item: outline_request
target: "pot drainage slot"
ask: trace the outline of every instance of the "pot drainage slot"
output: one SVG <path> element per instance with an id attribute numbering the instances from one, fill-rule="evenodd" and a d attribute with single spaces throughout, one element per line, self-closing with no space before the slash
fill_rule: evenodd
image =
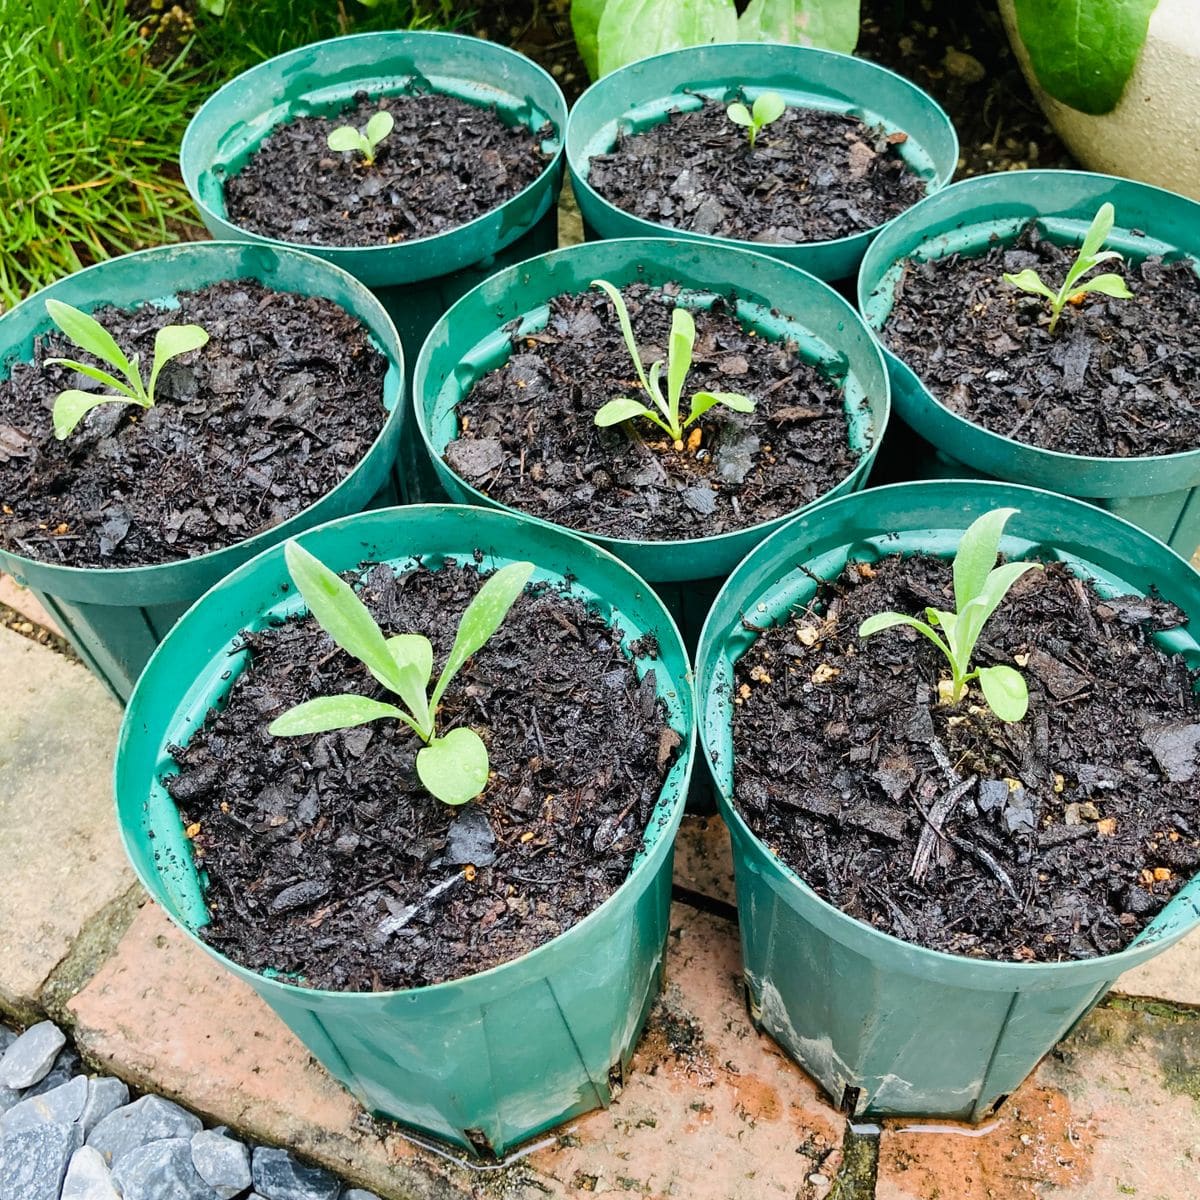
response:
<path id="1" fill-rule="evenodd" d="M 853 1086 L 847 1085 L 844 1090 L 840 1105 L 840 1109 L 849 1116 L 853 1116 L 857 1109 L 859 1100 L 861 1093 L 861 1088 Z"/>

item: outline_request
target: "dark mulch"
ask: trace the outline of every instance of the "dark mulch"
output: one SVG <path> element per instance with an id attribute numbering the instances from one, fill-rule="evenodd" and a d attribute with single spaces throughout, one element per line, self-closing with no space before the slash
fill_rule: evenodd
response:
<path id="1" fill-rule="evenodd" d="M 587 182 L 609 202 L 641 218 L 672 228 L 757 242 L 783 244 L 832 240 L 877 227 L 905 210 L 926 194 L 926 183 L 902 161 L 897 143 L 905 138 L 869 127 L 855 117 L 793 107 L 760 132 L 752 151 L 745 130 L 727 119 L 725 105 L 706 100 L 698 110 L 672 112 L 668 119 L 636 134 L 621 134 L 612 152 L 590 159 Z"/>
<path id="2" fill-rule="evenodd" d="M 238 174 L 224 182 L 225 198 L 229 219 L 254 232 L 299 243 L 342 246 L 391 244 L 434 235 L 465 224 L 514 197 L 540 175 L 549 161 L 540 145 L 552 132 L 548 125 L 536 135 L 523 125 L 508 126 L 494 111 L 443 94 L 401 94 L 373 99 L 359 92 L 355 104 L 332 117 L 303 117 L 271 131 Z M 374 165 L 365 166 L 358 154 L 332 152 L 326 137 L 336 127 L 349 124 L 361 129 L 378 109 L 391 112 L 396 126 L 377 148 Z"/>
<path id="3" fill-rule="evenodd" d="M 457 408 L 463 433 L 446 447 L 445 459 L 457 472 L 494 499 L 569 527 L 607 536 L 659 540 L 718 534 L 775 518 L 813 501 L 852 472 L 858 455 L 850 449 L 841 384 L 802 360 L 791 343 L 772 343 L 742 328 L 730 304 L 719 299 L 711 312 L 694 311 L 697 334 L 693 365 L 681 407 L 686 415 L 692 394 L 701 390 L 741 392 L 757 402 L 749 415 L 714 407 L 687 432 L 701 431 L 699 445 L 676 452 L 663 432 L 646 420 L 599 430 L 593 416 L 606 401 L 640 391 L 611 301 L 598 290 L 554 298 L 546 330 L 513 340 L 513 357 L 477 382 Z M 645 364 L 664 357 L 678 286 L 657 289 L 637 284 L 623 291 Z"/>
<path id="4" fill-rule="evenodd" d="M 0 386 L 0 546 L 28 557 L 78 566 L 124 567 L 181 560 L 239 542 L 290 518 L 328 493 L 360 462 L 387 420 L 382 400 L 387 361 L 372 345 L 363 323 L 329 300 L 270 290 L 250 280 L 219 283 L 178 295 L 179 308 L 164 310 L 148 304 L 131 312 L 107 306 L 93 312 L 127 354 L 140 353 L 144 380 L 149 374 L 155 332 L 165 324 L 198 323 L 211 335 L 207 345 L 166 365 L 159 377 L 154 409 L 112 403 L 95 409 L 66 441 L 55 440 L 50 416 L 55 396 L 67 387 L 104 391 L 102 386 L 62 366 L 42 366 L 46 358 L 62 356 L 100 364 L 56 332 L 39 339 L 32 363 L 16 363 Z"/>
<path id="5" fill-rule="evenodd" d="M 176 756 L 182 772 L 167 783 L 187 822 L 200 825 L 192 844 L 208 877 L 213 921 L 203 932 L 212 945 L 247 967 L 300 973 L 311 986 L 360 991 L 420 986 L 468 975 L 516 958 L 571 927 L 608 898 L 629 874 L 679 738 L 666 724 L 651 669 L 640 683 L 615 631 L 581 603 L 542 586 L 519 599 L 499 631 L 459 675 L 440 705 L 440 731 L 467 724 L 485 737 L 494 777 L 483 797 L 455 811 L 422 791 L 414 771 L 418 739 L 395 720 L 298 740 L 271 738 L 266 727 L 285 708 L 318 695 L 349 691 L 385 696 L 362 666 L 343 652 L 307 617 L 246 637 L 252 664 L 234 683 L 227 705 Z M 416 569 L 399 575 L 378 565 L 365 573 L 362 597 L 386 632 L 420 632 L 432 638 L 438 668 L 448 651 L 459 616 L 481 581 L 472 568 Z"/>
<path id="6" fill-rule="evenodd" d="M 1155 256 L 1137 264 L 1114 260 L 1093 273 L 1111 270 L 1123 276 L 1135 298 L 1123 301 L 1090 293 L 1079 307 L 1068 304 L 1053 335 L 1048 332 L 1048 302 L 1005 283 L 1002 276 L 1032 266 L 1052 289 L 1062 282 L 1077 253 L 1039 237 L 1035 226 L 1028 227 L 1012 247 L 994 245 L 981 257 L 951 256 L 922 264 L 910 262 L 897 286 L 896 304 L 883 330 L 888 346 L 924 380 L 935 396 L 951 410 L 991 430 L 1029 444 L 1063 452 L 1109 457 L 1168 454 L 1200 448 L 1200 277 L 1186 260 L 1167 264 Z"/>
<path id="7" fill-rule="evenodd" d="M 758 836 L 824 898 L 854 917 L 905 940 L 955 954 L 1021 961 L 1058 961 L 1114 952 L 1129 944 L 1200 865 L 1200 715 L 1186 663 L 1153 647 L 1148 633 L 1180 625 L 1185 615 L 1161 601 L 1127 598 L 1105 601 L 1058 563 L 1024 577 L 985 628 L 976 663 L 1023 663 L 1032 701 L 1024 722 L 1006 726 L 978 705 L 977 692 L 953 709 L 934 704 L 945 660 L 914 630 L 897 629 L 860 641 L 856 631 L 864 617 L 888 609 L 917 614 L 926 606 L 952 607 L 949 562 L 892 557 L 872 566 L 852 565 L 834 585 L 823 587 L 819 605 L 765 632 L 737 664 L 734 717 L 736 804 Z"/>

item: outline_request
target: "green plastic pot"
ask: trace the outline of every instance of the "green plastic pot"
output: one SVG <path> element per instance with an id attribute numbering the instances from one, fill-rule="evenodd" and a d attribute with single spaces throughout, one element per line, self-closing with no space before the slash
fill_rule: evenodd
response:
<path id="1" fill-rule="evenodd" d="M 1200 613 L 1200 575 L 1162 543 L 1120 518 L 1079 501 L 1035 489 L 989 481 L 938 481 L 875 488 L 817 506 L 769 538 L 738 567 L 719 596 L 702 635 L 696 674 L 702 745 L 732 838 L 745 977 L 752 1017 L 850 1114 L 944 1116 L 976 1121 L 991 1113 L 1123 973 L 1163 951 L 1200 924 L 1200 878 L 1191 880 L 1132 945 L 1118 954 L 1055 964 L 1008 963 L 955 956 L 911 945 L 855 920 L 820 898 L 754 835 L 732 804 L 733 754 L 731 730 L 733 666 L 755 638 L 741 623 L 745 613 L 758 625 L 780 620 L 815 594 L 814 576 L 836 579 L 850 556 L 871 562 L 897 552 L 952 556 L 963 531 L 976 516 L 999 506 L 1015 506 L 1002 545 L 1009 557 L 1039 556 L 1063 561 L 1097 580 L 1101 590 L 1146 594 L 1152 588 L 1190 613 Z M 1159 635 L 1160 644 L 1200 668 L 1200 647 L 1193 626 Z"/>
<path id="2" fill-rule="evenodd" d="M 259 64 L 234 78 L 206 101 L 189 124 L 180 149 L 182 177 L 212 236 L 303 249 L 343 268 L 374 290 L 391 314 L 411 363 L 433 323 L 454 301 L 502 264 L 519 261 L 557 245 L 557 198 L 563 178 L 562 140 L 567 118 L 566 102 L 555 80 L 526 57 L 503 46 L 468 36 L 433 32 L 391 31 L 345 36 L 302 47 Z M 549 121 L 555 132 L 543 146 L 552 157 L 539 177 L 515 197 L 465 225 L 434 235 L 392 245 L 336 247 L 289 243 L 265 237 L 235 224 L 226 215 L 223 180 L 239 171 L 269 132 L 296 117 L 333 113 L 350 103 L 356 92 L 398 93 L 413 81 L 477 105 L 494 105 L 504 118 L 537 129 Z M 422 458 L 407 418 L 401 441 L 399 488 L 408 499 L 428 496 L 431 480 L 415 475 Z"/>
<path id="3" fill-rule="evenodd" d="M 132 309 L 144 302 L 168 302 L 177 294 L 223 280 L 252 279 L 275 289 L 330 299 L 357 318 L 369 329 L 374 345 L 390 362 L 384 379 L 383 402 L 389 416 L 381 432 L 358 465 L 328 494 L 284 523 L 226 547 L 192 558 L 144 567 L 75 568 L 0 550 L 0 568 L 32 591 L 61 626 L 72 647 L 122 704 L 152 652 L 181 614 L 223 576 L 261 550 L 314 525 L 365 508 L 378 497 L 390 495 L 392 467 L 396 457 L 405 387 L 403 350 L 387 312 L 371 293 L 346 272 L 307 254 L 285 248 L 208 241 L 157 248 L 118 257 L 87 268 L 36 293 L 0 317 L 0 369 L 6 377 L 14 362 L 31 360 L 35 338 L 53 329 L 44 302 L 53 298 L 89 311 L 108 304 Z"/>
<path id="4" fill-rule="evenodd" d="M 537 563 L 534 579 L 569 580 L 571 592 L 621 627 L 626 647 L 647 633 L 655 636 L 658 658 L 636 658 L 639 674 L 654 668 L 658 693 L 682 742 L 630 875 L 615 894 L 577 926 L 519 959 L 463 979 L 426 988 L 374 993 L 343 993 L 312 990 L 239 967 L 196 936 L 208 917 L 179 813 L 160 781 L 172 768 L 167 746 L 185 743 L 246 664 L 237 650 L 240 630 L 261 628 L 300 607 L 279 546 L 262 553 L 211 590 L 187 613 L 153 656 L 131 700 L 120 735 L 115 771 L 117 815 L 128 856 L 149 893 L 194 941 L 258 993 L 365 1108 L 471 1151 L 487 1148 L 497 1154 L 566 1119 L 610 1102 L 613 1086 L 628 1067 L 643 1021 L 660 984 L 668 926 L 673 842 L 692 765 L 695 737 L 690 667 L 677 630 L 650 588 L 614 557 L 573 535 L 498 512 L 444 505 L 426 505 L 375 511 L 322 525 L 298 540 L 339 572 L 371 562 L 471 562 L 478 548 L 489 566 L 525 559 Z"/>
<path id="5" fill-rule="evenodd" d="M 858 281 L 859 307 L 877 335 L 891 313 L 896 283 L 906 258 L 931 259 L 954 253 L 976 255 L 984 252 L 993 238 L 1011 243 L 1028 222 L 1037 218 L 1041 232 L 1056 242 L 1078 245 L 1101 203 L 1108 201 L 1115 207 L 1117 223 L 1106 245 L 1135 260 L 1154 254 L 1200 259 L 1200 203 L 1129 179 L 1074 171 L 1038 170 L 1009 172 L 968 179 L 924 200 L 889 224 L 865 255 Z M 1155 457 L 1105 458 L 1067 454 L 1032 446 L 990 431 L 958 415 L 939 402 L 910 367 L 885 348 L 897 412 L 904 422 L 936 448 L 938 459 L 926 463 L 925 474 L 960 475 L 975 473 L 1080 497 L 1128 519 L 1190 558 L 1200 541 L 1200 449 Z"/>
<path id="6" fill-rule="evenodd" d="M 548 300 L 561 293 L 587 291 L 592 280 L 603 278 L 621 287 L 638 281 L 659 286 L 673 281 L 704 296 L 737 294 L 740 319 L 771 337 L 791 336 L 809 360 L 827 362 L 843 359 L 848 366 L 847 395 L 852 406 L 865 399 L 868 409 L 852 420 L 852 442 L 865 451 L 852 472 L 828 493 L 834 495 L 864 487 L 889 418 L 890 404 L 886 372 L 877 346 L 851 306 L 824 283 L 775 259 L 729 247 L 690 241 L 642 238 L 589 243 L 559 250 L 497 273 L 454 305 L 434 327 L 418 358 L 412 387 L 418 428 L 441 485 L 455 501 L 505 508 L 454 472 L 441 458 L 446 445 L 457 433 L 456 406 L 478 378 L 507 359 L 510 345 L 502 326 L 519 318 L 530 328 L 545 326 Z M 719 583 L 758 542 L 789 519 L 789 515 L 733 532 L 694 539 L 655 541 L 583 535 L 612 552 L 656 586 L 692 646 Z"/>
<path id="7" fill-rule="evenodd" d="M 878 228 L 827 242 L 769 244 L 682 231 L 636 217 L 601 197 L 587 182 L 590 158 L 612 151 L 620 130 L 638 132 L 662 121 L 671 110 L 701 107 L 699 97 L 728 101 L 744 86 L 750 100 L 765 90 L 779 92 L 789 104 L 853 115 L 870 124 L 909 134 L 901 153 L 934 192 L 949 181 L 958 163 L 958 139 L 951 121 L 933 99 L 910 82 L 875 63 L 830 51 L 775 43 L 738 43 L 691 47 L 646 58 L 608 74 L 591 86 L 572 108 L 567 131 L 567 158 L 574 192 L 589 233 L 600 238 L 666 236 L 765 253 L 829 281 L 851 277 Z"/>

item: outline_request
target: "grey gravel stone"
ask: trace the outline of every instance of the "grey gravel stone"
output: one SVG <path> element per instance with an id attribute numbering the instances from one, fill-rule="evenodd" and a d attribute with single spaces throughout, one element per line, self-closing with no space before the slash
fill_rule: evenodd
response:
<path id="1" fill-rule="evenodd" d="M 31 1027 L 11 1043 L 0 1060 L 0 1086 L 11 1088 L 28 1088 L 44 1078 L 51 1068 L 59 1051 L 65 1044 L 65 1036 L 52 1022 L 44 1021 Z"/>
<path id="2" fill-rule="evenodd" d="M 88 1080 L 82 1075 L 47 1092 L 24 1099 L 0 1117 L 0 1133 L 5 1134 L 43 1124 L 71 1124 L 77 1122 L 83 1111 L 88 1092 Z"/>
<path id="3" fill-rule="evenodd" d="M 58 1200 L 61 1185 L 69 1162 L 82 1139 L 81 1131 L 76 1125 L 42 1124 L 0 1137 L 0 1197 L 24 1200 Z"/>
<path id="4" fill-rule="evenodd" d="M 284 1150 L 258 1146 L 253 1152 L 252 1167 L 254 1188 L 267 1200 L 335 1200 L 340 1190 L 340 1182 L 335 1176 L 320 1168 L 304 1166 Z"/>
<path id="5" fill-rule="evenodd" d="M 129 1102 L 129 1090 L 123 1081 L 112 1077 L 96 1077 L 88 1080 L 88 1094 L 83 1111 L 78 1120 L 86 1138 L 102 1119 Z"/>
<path id="6" fill-rule="evenodd" d="M 85 1145 L 76 1150 L 70 1161 L 62 1187 L 61 1200 L 122 1200 L 112 1181 L 110 1170 L 99 1151 Z"/>
<path id="7" fill-rule="evenodd" d="M 87 1137 L 87 1144 L 99 1150 L 111 1165 L 117 1166 L 125 1155 L 149 1143 L 165 1139 L 187 1139 L 190 1147 L 190 1138 L 202 1128 L 202 1121 L 175 1104 L 158 1096 L 144 1096 L 138 1100 L 115 1110 L 98 1122 Z"/>
<path id="8" fill-rule="evenodd" d="M 119 1159 L 112 1170 L 112 1180 L 125 1200 L 213 1200 L 216 1194 L 197 1173 L 192 1162 L 191 1139 L 178 1137 L 157 1140 L 133 1149 Z"/>
<path id="9" fill-rule="evenodd" d="M 22 1096 L 21 1090 L 9 1088 L 0 1084 L 0 1114 L 4 1114 L 21 1100 Z"/>
<path id="10" fill-rule="evenodd" d="M 65 1046 L 57 1055 L 48 1073 L 40 1080 L 24 1092 L 24 1099 L 43 1094 L 67 1082 L 83 1072 L 79 1054 L 71 1046 Z"/>
<path id="11" fill-rule="evenodd" d="M 192 1162 L 197 1172 L 222 1200 L 231 1200 L 250 1187 L 252 1183 L 249 1149 L 241 1143 L 215 1130 L 204 1130 L 192 1136 Z"/>
<path id="12" fill-rule="evenodd" d="M 4 1026 L 0 1024 L 0 1056 L 17 1037 L 16 1033 Z"/>
<path id="13" fill-rule="evenodd" d="M 349 1188 L 342 1193 L 340 1200 L 381 1200 L 376 1193 L 364 1189 L 354 1188 Z"/>

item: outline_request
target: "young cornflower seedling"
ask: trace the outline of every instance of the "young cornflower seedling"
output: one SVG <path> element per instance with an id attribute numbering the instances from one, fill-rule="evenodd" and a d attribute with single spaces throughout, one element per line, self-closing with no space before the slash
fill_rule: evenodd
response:
<path id="1" fill-rule="evenodd" d="M 351 586 L 293 540 L 284 545 L 287 568 L 313 618 L 338 646 L 364 664 L 374 677 L 401 700 L 403 707 L 354 694 L 320 697 L 293 707 L 270 724 L 269 731 L 273 736 L 290 737 L 350 728 L 386 717 L 404 722 L 425 743 L 416 755 L 416 769 L 422 785 L 435 797 L 449 805 L 461 805 L 481 794 L 487 784 L 489 763 L 486 747 L 477 733 L 463 726 L 437 735 L 436 710 L 446 690 L 466 661 L 488 641 L 504 620 L 532 573 L 533 563 L 521 561 L 502 568 L 488 578 L 462 614 L 453 646 L 431 695 L 428 690 L 433 668 L 433 649 L 426 636 L 404 633 L 387 639 Z"/>
<path id="2" fill-rule="evenodd" d="M 749 109 L 743 102 L 735 102 L 729 105 L 726 111 L 727 117 L 735 124 L 747 129 L 748 140 L 751 149 L 755 149 L 757 137 L 763 128 L 779 119 L 787 109 L 784 98 L 777 93 L 768 91 L 760 94 Z"/>
<path id="3" fill-rule="evenodd" d="M 1008 723 L 1022 720 L 1028 708 L 1028 691 L 1023 677 L 1012 667 L 1001 665 L 971 669 L 971 657 L 983 627 L 1015 582 L 1030 570 L 1042 569 L 1039 563 L 1017 562 L 995 565 L 1004 526 L 1017 509 L 1003 508 L 986 513 L 975 521 L 962 536 L 953 564 L 953 581 L 956 612 L 947 612 L 930 607 L 925 610 L 929 623 L 895 612 L 884 612 L 866 619 L 859 628 L 861 639 L 901 624 L 915 629 L 933 642 L 949 661 L 952 676 L 949 703 L 960 701 L 969 682 L 978 680 L 986 702 L 998 718 Z"/>
<path id="4" fill-rule="evenodd" d="M 375 153 L 378 146 L 394 129 L 394 118 L 389 112 L 381 110 L 372 115 L 361 131 L 349 125 L 337 127 L 328 134 L 327 144 L 330 149 L 339 152 L 359 152 L 366 167 L 375 163 Z"/>
<path id="5" fill-rule="evenodd" d="M 680 403 L 687 375 L 691 366 L 696 334 L 693 316 L 685 307 L 677 306 L 673 311 L 667 363 L 667 395 L 663 394 L 661 379 L 664 363 L 658 359 L 652 364 L 648 377 L 643 368 L 627 307 L 618 289 L 606 280 L 594 280 L 592 285 L 605 291 L 615 307 L 626 345 L 640 383 L 656 407 L 652 408 L 632 398 L 622 397 L 606 402 L 595 415 L 594 422 L 599 427 L 611 426 L 632 418 L 641 417 L 652 421 L 667 433 L 677 451 L 684 449 L 683 431 L 715 405 L 722 405 L 738 412 L 751 412 L 754 408 L 754 401 L 738 393 L 699 391 L 691 397 L 689 416 L 680 422 Z"/>
<path id="6" fill-rule="evenodd" d="M 1115 251 L 1105 251 L 1101 249 L 1115 222 L 1115 211 L 1112 204 L 1106 202 L 1100 207 L 1092 221 L 1076 258 L 1057 293 L 1045 284 L 1034 269 L 1027 268 L 1015 274 L 1005 273 L 1003 277 L 1006 282 L 1028 293 L 1039 295 L 1049 300 L 1051 317 L 1048 332 L 1054 333 L 1062 312 L 1068 302 L 1079 303 L 1086 294 L 1094 292 L 1120 299 L 1132 299 L 1132 294 L 1121 277 L 1113 273 L 1106 273 L 1081 282 L 1081 277 L 1101 263 L 1122 257 Z"/>
<path id="7" fill-rule="evenodd" d="M 156 384 L 162 367 L 172 359 L 206 344 L 210 337 L 203 328 L 195 324 L 165 326 L 156 332 L 153 359 L 148 387 L 142 380 L 138 355 L 128 358 L 105 328 L 91 316 L 65 303 L 52 299 L 46 301 L 46 310 L 52 321 L 75 345 L 106 363 L 124 376 L 123 380 L 99 368 L 72 359 L 50 358 L 45 363 L 66 366 L 111 388 L 116 394 L 93 393 L 77 389 L 64 390 L 55 399 L 52 416 L 55 435 L 60 441 L 69 436 L 87 413 L 97 406 L 107 403 L 134 404 L 148 409 L 153 407 Z"/>

